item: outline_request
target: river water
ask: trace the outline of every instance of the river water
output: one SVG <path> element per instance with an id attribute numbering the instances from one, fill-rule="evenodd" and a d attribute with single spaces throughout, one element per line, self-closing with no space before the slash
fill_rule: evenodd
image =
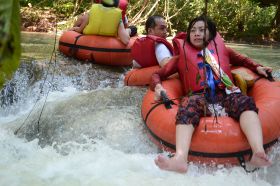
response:
<path id="1" fill-rule="evenodd" d="M 51 56 L 54 42 L 54 36 L 45 34 L 22 33 L 22 40 L 23 51 L 21 66 L 12 80 L 1 93 L 0 122 L 0 186 L 21 185 L 27 186 L 60 185 L 99 185 L 119 185 L 123 186 L 138 185 L 182 185 L 209 186 L 224 185 L 231 186 L 242 185 L 251 186 L 280 185 L 280 145 L 276 144 L 269 152 L 269 156 L 274 163 L 271 167 L 262 169 L 256 172 L 248 174 L 239 166 L 228 167 L 220 166 L 214 167 L 190 163 L 188 174 L 178 174 L 159 170 L 152 162 L 160 151 L 148 138 L 140 113 L 141 101 L 146 91 L 146 87 L 124 87 L 123 82 L 124 74 L 129 68 L 120 67 L 116 68 L 100 66 L 95 64 L 82 64 L 75 60 L 67 58 L 59 54 Z M 280 49 L 271 47 L 227 44 L 231 47 L 253 58 L 259 62 L 273 67 L 276 72 L 274 76 L 279 77 L 280 61 Z"/>

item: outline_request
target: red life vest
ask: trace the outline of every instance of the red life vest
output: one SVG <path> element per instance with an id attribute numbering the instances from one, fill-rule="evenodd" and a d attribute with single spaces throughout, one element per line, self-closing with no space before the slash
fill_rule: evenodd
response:
<path id="1" fill-rule="evenodd" d="M 148 35 L 148 36 L 140 38 L 137 39 L 134 43 L 131 49 L 132 58 L 143 68 L 152 66 L 159 65 L 157 59 L 156 60 L 155 47 L 156 43 L 163 43 L 170 51 L 173 56 L 173 46 L 167 40 L 160 37 L 155 36 L 151 35 Z"/>
<path id="2" fill-rule="evenodd" d="M 186 35 L 185 33 L 181 33 L 173 39 L 173 43 L 175 51 L 175 54 L 179 54 L 179 60 L 178 65 L 179 75 L 181 80 L 183 84 L 185 94 L 192 92 L 202 91 L 204 89 L 204 85 L 205 81 L 203 57 L 200 55 L 201 51 L 197 49 L 192 46 L 186 41 L 185 42 Z M 215 58 L 217 62 L 219 62 L 222 69 L 230 78 L 232 81 L 232 77 L 230 71 L 230 62 L 229 55 L 223 40 L 217 32 L 217 36 L 214 38 L 215 42 L 212 40 L 207 46 L 207 47 Z M 219 87 L 225 87 L 220 84 Z M 219 77 L 214 77 L 217 79 Z M 216 42 L 216 48 L 215 46 Z"/>

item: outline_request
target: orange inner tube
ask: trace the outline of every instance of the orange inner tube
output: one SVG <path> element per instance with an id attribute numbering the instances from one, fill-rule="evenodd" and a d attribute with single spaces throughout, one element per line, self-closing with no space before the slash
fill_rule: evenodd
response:
<path id="1" fill-rule="evenodd" d="M 72 31 L 65 31 L 59 40 L 59 51 L 66 55 L 70 57 L 74 57 L 80 60 L 87 61 L 94 63 L 106 65 L 117 66 L 128 66 L 132 64 L 131 50 L 131 46 L 132 46 L 137 37 L 132 37 L 129 42 L 129 44 L 125 46 L 120 40 L 115 37 L 110 37 L 91 35 L 85 35 Z"/>
<path id="2" fill-rule="evenodd" d="M 239 123 L 232 118 L 224 116 L 225 117 L 218 117 L 218 123 L 214 122 L 214 117 L 202 117 L 199 125 L 196 129 L 193 135 L 189 155 L 190 153 L 189 160 L 202 163 L 235 164 L 239 163 L 238 158 L 248 158 L 251 152 L 250 147 L 245 136 L 241 131 Z M 156 104 L 154 100 L 154 92 L 149 89 L 143 99 L 142 106 L 142 116 L 144 121 L 150 132 L 153 141 L 162 149 L 173 152 L 175 148 L 175 122 L 179 101 L 182 96 L 182 89 L 180 81 L 175 78 L 163 82 L 163 86 L 167 91 L 168 97 L 175 100 L 176 105 L 172 105 L 172 109 L 166 109 L 163 104 Z M 259 79 L 255 74 L 252 74 L 257 80 L 254 84 L 248 91 L 248 95 L 253 97 L 259 110 L 259 116 L 262 123 L 262 127 L 264 140 L 265 149 L 276 142 L 280 135 L 280 81 L 271 82 L 263 78 Z"/>

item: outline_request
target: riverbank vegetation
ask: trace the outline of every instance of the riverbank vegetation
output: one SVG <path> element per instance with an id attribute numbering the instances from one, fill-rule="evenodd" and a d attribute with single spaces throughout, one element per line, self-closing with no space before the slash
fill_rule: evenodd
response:
<path id="1" fill-rule="evenodd" d="M 262 42 L 263 43 L 275 43 L 280 41 L 280 0 L 274 0 L 269 1 L 263 0 L 209 0 L 207 6 L 207 14 L 216 21 L 220 32 L 227 40 L 244 41 L 254 43 Z M 71 26 L 77 15 L 90 8 L 94 0 L 20 0 L 22 23 L 22 30 L 42 32 L 54 31 L 57 22 L 59 30 L 64 30 Z M 168 23 L 170 35 L 173 35 L 178 32 L 185 31 L 187 23 L 194 17 L 201 14 L 205 11 L 205 0 L 130 0 L 127 13 L 130 24 L 137 25 L 139 32 L 143 33 L 145 21 L 149 15 L 160 14 L 164 16 Z"/>

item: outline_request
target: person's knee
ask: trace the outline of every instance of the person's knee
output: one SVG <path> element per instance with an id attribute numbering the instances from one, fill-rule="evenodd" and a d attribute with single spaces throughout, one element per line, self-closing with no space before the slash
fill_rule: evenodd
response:
<path id="1" fill-rule="evenodd" d="M 258 113 L 258 109 L 256 106 L 255 102 L 252 97 L 246 96 L 241 94 L 239 95 L 233 95 L 230 103 L 228 102 L 226 106 L 226 111 L 228 112 L 229 116 L 235 119 L 235 120 L 239 120 L 241 114 L 245 111 L 253 111 L 257 113 Z"/>

